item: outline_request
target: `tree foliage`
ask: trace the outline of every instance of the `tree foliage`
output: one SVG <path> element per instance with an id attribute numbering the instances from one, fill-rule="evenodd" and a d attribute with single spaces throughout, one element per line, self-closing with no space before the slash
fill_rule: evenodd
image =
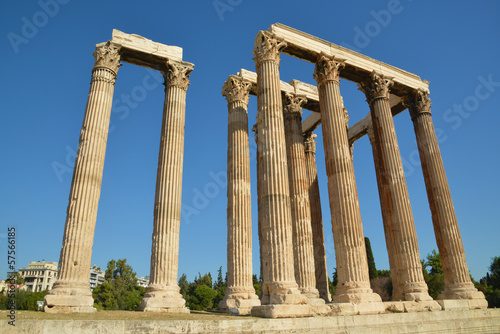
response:
<path id="1" fill-rule="evenodd" d="M 495 307 L 496 308 L 500 308 L 500 257 L 494 257 L 491 261 L 489 268 L 489 272 L 481 279 L 479 283 L 476 283 L 476 288 L 484 293 L 486 298 L 488 302 L 488 306 L 491 308 Z"/>
<path id="2" fill-rule="evenodd" d="M 105 273 L 105 282 L 101 285 L 93 289 L 94 306 L 98 309 L 113 310 L 136 310 L 139 306 L 145 292 L 145 288 L 138 286 L 136 274 L 133 270 L 131 266 L 126 263 L 127 259 L 120 259 L 116 261 L 114 259 L 109 261 Z"/>
<path id="3" fill-rule="evenodd" d="M 368 237 L 364 237 L 365 242 L 365 245 L 367 257 L 369 273 L 369 276 L 370 280 L 371 280 L 378 277 L 378 272 L 376 268 L 375 262 L 372 250 L 370 241 Z"/>
<path id="4" fill-rule="evenodd" d="M 438 299 L 438 296 L 443 292 L 444 288 L 444 278 L 442 266 L 440 256 L 434 249 L 430 254 L 427 255 L 426 259 L 421 261 L 422 263 L 422 269 L 425 282 L 427 283 L 429 295 L 434 299 Z"/>

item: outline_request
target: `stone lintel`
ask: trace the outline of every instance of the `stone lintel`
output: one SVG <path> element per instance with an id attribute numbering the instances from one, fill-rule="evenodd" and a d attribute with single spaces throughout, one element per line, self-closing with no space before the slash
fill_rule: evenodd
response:
<path id="1" fill-rule="evenodd" d="M 387 64 L 341 46 L 329 42 L 279 23 L 269 26 L 268 31 L 274 34 L 279 38 L 283 38 L 286 43 L 286 47 L 281 52 L 310 62 L 315 64 L 319 54 L 323 53 L 328 56 L 335 56 L 336 58 L 345 59 L 345 68 L 340 71 L 340 77 L 355 82 L 361 82 L 366 78 L 374 71 L 392 79 L 395 83 L 390 92 L 402 97 L 408 89 L 422 90 L 428 92 L 429 90 L 427 81 L 422 81 L 420 77 L 416 75 Z"/>
<path id="2" fill-rule="evenodd" d="M 161 44 L 135 34 L 128 34 L 118 30 L 114 29 L 113 30 L 111 42 L 116 46 L 121 48 L 120 53 L 121 61 L 141 66 L 158 70 L 162 70 L 161 66 L 168 60 L 182 62 L 183 50 L 181 47 Z"/>

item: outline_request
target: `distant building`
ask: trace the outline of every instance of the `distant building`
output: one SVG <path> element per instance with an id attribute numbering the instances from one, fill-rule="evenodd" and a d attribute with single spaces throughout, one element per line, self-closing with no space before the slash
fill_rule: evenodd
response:
<path id="1" fill-rule="evenodd" d="M 89 279 L 90 286 L 91 290 L 92 290 L 99 285 L 103 285 L 102 284 L 105 280 L 105 273 L 98 268 L 98 267 L 94 265 L 94 266 L 90 268 Z"/>
<path id="2" fill-rule="evenodd" d="M 137 279 L 137 285 L 143 287 L 147 287 L 149 283 L 150 278 L 148 277 L 150 276 L 145 276 L 147 277 L 141 277 Z"/>
<path id="3" fill-rule="evenodd" d="M 58 271 L 58 262 L 47 262 L 43 261 L 41 262 L 37 262 L 30 262 L 27 268 L 20 268 L 19 273 L 24 280 L 28 290 L 32 292 L 36 292 L 40 291 L 51 290 L 53 285 L 57 279 Z"/>
<path id="4" fill-rule="evenodd" d="M 0 291 L 3 291 L 3 295 L 7 295 L 9 289 L 12 284 L 8 283 L 10 282 L 6 280 L 2 280 L 1 282 L 0 280 Z M 16 289 L 23 290 L 27 290 L 27 286 L 23 284 L 17 285 L 18 284 L 14 284 L 14 286 Z"/>

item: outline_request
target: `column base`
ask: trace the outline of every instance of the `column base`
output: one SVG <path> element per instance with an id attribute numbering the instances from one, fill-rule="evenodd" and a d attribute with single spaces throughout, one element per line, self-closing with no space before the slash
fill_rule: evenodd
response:
<path id="1" fill-rule="evenodd" d="M 333 303 L 351 303 L 355 304 L 366 303 L 382 303 L 381 297 L 377 294 L 373 292 L 371 288 L 367 287 L 362 287 L 359 285 L 351 285 L 349 286 L 345 285 L 338 287 L 336 293 L 333 297 Z"/>
<path id="2" fill-rule="evenodd" d="M 185 308 L 185 301 L 182 296 L 179 292 L 179 287 L 167 287 L 162 289 L 152 286 L 148 286 L 147 291 L 144 296 L 139 307 L 139 311 L 150 312 L 181 313 L 190 313 L 189 309 Z"/>
<path id="3" fill-rule="evenodd" d="M 469 300 L 469 309 L 485 309 L 488 307 L 488 303 L 483 293 L 477 290 L 472 283 L 460 283 L 462 284 L 457 284 L 446 286 L 444 292 L 440 295 L 438 297 L 439 300 Z"/>
<path id="4" fill-rule="evenodd" d="M 255 292 L 234 292 L 235 288 L 229 288 L 226 290 L 226 294 L 223 300 L 219 303 L 219 307 L 221 311 L 226 312 L 233 315 L 249 315 L 253 307 L 261 305 L 261 302 Z"/>
<path id="5" fill-rule="evenodd" d="M 433 301 L 433 298 L 429 295 L 428 291 L 428 287 L 426 283 L 406 283 L 404 287 L 404 300 L 407 301 L 414 302 Z"/>
<path id="6" fill-rule="evenodd" d="M 279 282 L 267 285 L 267 289 L 269 293 L 269 299 L 266 301 L 267 305 L 257 306 L 252 309 L 251 315 L 254 316 L 269 318 L 285 318 L 308 317 L 314 316 L 314 314 L 306 296 L 301 294 L 296 283 L 294 282 Z"/>
<path id="7" fill-rule="evenodd" d="M 51 313 L 92 313 L 97 311 L 93 306 L 94 302 L 90 288 L 89 283 L 56 281 L 52 289 L 47 294 L 44 299 L 44 312 Z"/>

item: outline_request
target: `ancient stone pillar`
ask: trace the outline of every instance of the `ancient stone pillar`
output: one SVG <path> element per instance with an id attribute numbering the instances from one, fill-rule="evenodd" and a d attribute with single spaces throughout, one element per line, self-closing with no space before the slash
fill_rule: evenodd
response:
<path id="1" fill-rule="evenodd" d="M 345 121 L 345 113 L 343 109 L 339 86 L 339 71 L 344 66 L 343 61 L 320 54 L 317 61 L 314 76 L 318 85 L 325 155 L 333 233 L 337 265 L 337 271 L 339 284 L 333 302 L 351 302 L 357 304 L 365 304 L 367 312 L 383 312 L 384 308 L 380 297 L 371 290 L 370 285 L 366 252 L 358 198 Z"/>
<path id="2" fill-rule="evenodd" d="M 397 240 L 395 236 L 396 230 L 389 225 L 390 221 L 384 216 L 387 214 L 386 210 L 382 210 L 382 217 L 386 243 L 386 247 L 388 252 L 389 264 L 391 271 L 391 279 L 393 287 L 392 296 L 392 300 L 404 300 L 404 295 L 402 287 L 404 287 L 404 282 L 402 283 L 400 276 L 400 270 L 396 269 L 401 267 L 398 263 L 399 259 L 396 255 L 395 244 L 396 240 Z M 382 176 L 378 174 L 383 173 L 380 167 L 379 156 L 375 142 L 375 138 L 372 124 L 370 123 L 367 129 L 367 134 L 371 145 L 376 175 L 378 191 L 379 191 L 379 198 L 382 203 L 384 185 L 382 183 Z"/>
<path id="3" fill-rule="evenodd" d="M 308 303 L 312 305 L 324 305 L 325 301 L 319 298 L 319 293 L 316 287 L 316 281 L 314 263 L 313 237 L 312 232 L 307 173 L 306 167 L 304 142 L 301 123 L 302 119 L 302 105 L 308 101 L 305 98 L 288 92 L 284 97 L 283 104 L 286 147 L 288 163 L 289 187 L 290 191 L 292 226 L 292 238 L 294 258 L 294 267 L 295 279 L 302 294 L 308 296 Z"/>
<path id="4" fill-rule="evenodd" d="M 414 91 L 404 102 L 409 108 L 413 123 L 428 196 L 437 243 L 442 263 L 445 282 L 444 292 L 440 295 L 438 299 L 469 299 L 470 308 L 487 308 L 487 303 L 483 293 L 478 291 L 471 281 L 466 261 L 465 254 L 452 199 L 431 115 L 430 100 L 427 93 L 422 91 Z"/>
<path id="5" fill-rule="evenodd" d="M 263 227 L 265 233 L 269 233 L 270 245 L 270 257 L 269 280 L 267 288 L 270 296 L 269 304 L 253 308 L 252 314 L 273 318 L 282 317 L 307 316 L 311 315 L 311 309 L 307 302 L 307 298 L 300 293 L 294 278 L 289 186 L 281 94 L 279 72 L 279 59 L 280 49 L 284 47 L 285 43 L 266 31 L 260 31 L 256 38 L 254 51 L 256 66 L 258 94 L 258 113 L 257 117 L 258 131 L 258 144 L 262 157 L 262 172 L 264 176 L 261 182 L 262 189 Z"/>
<path id="6" fill-rule="evenodd" d="M 102 177 L 115 81 L 120 64 L 119 49 L 109 42 L 97 45 L 94 55 L 95 63 L 92 73 L 91 85 L 79 142 L 79 147 L 75 163 L 67 213 L 62 249 L 60 255 L 58 279 L 45 297 L 45 312 L 57 313 L 86 312 L 94 312 L 92 295 L 90 290 L 89 277 L 93 240 L 100 194 Z"/>
<path id="7" fill-rule="evenodd" d="M 314 262 L 316 282 L 316 288 L 318 289 L 320 297 L 324 299 L 327 303 L 331 301 L 331 296 L 328 283 L 328 275 L 325 248 L 325 242 L 321 207 L 318 178 L 317 177 L 317 168 L 315 159 L 316 143 L 314 140 L 317 136 L 311 132 L 306 135 L 304 139 L 305 151 L 305 158 L 307 174 L 307 185 L 309 196 L 311 219 L 311 224 L 313 239 Z"/>
<path id="8" fill-rule="evenodd" d="M 224 298 L 220 303 L 220 308 L 230 313 L 241 314 L 249 314 L 253 306 L 260 306 L 260 301 L 255 293 L 252 277 L 252 228 L 250 182 L 250 165 L 247 109 L 251 84 L 236 76 L 230 76 L 222 88 L 222 95 L 227 98 L 229 115 L 228 124 L 227 196 L 228 198 L 227 219 L 228 230 L 227 241 L 227 285 Z"/>
<path id="9" fill-rule="evenodd" d="M 389 89 L 393 82 L 383 76 L 373 72 L 367 80 L 359 84 L 360 90 L 364 92 L 370 107 L 374 138 L 376 147 L 373 151 L 377 156 L 378 165 L 375 169 L 381 169 L 375 174 L 381 179 L 378 183 L 381 188 L 379 192 L 385 227 L 389 230 L 391 238 L 388 242 L 389 255 L 397 259 L 391 262 L 396 268 L 391 268 L 396 274 L 393 283 L 393 300 L 422 301 L 428 301 L 432 300 L 428 293 L 428 289 L 423 277 L 417 238 L 405 177 L 389 101 Z"/>
<path id="10" fill-rule="evenodd" d="M 180 221 L 184 141 L 185 108 L 186 94 L 189 83 L 189 76 L 193 69 L 193 65 L 185 62 L 179 63 L 168 60 L 162 73 L 165 79 L 165 97 L 157 175 L 154 215 L 154 226 L 152 238 L 152 247 L 150 277 L 150 281 L 139 309 L 143 311 L 164 312 L 190 312 L 184 307 L 185 303 L 177 283 Z"/>
<path id="11" fill-rule="evenodd" d="M 264 232 L 263 215 L 264 211 L 262 205 L 263 201 L 262 190 L 262 181 L 264 177 L 262 173 L 262 155 L 258 145 L 258 128 L 256 123 L 251 130 L 255 133 L 255 139 L 257 146 L 257 184 L 258 206 L 258 228 L 259 244 L 260 266 L 260 272 L 262 276 L 260 301 L 263 306 L 269 304 L 269 291 L 268 287 L 269 283 L 269 267 L 270 254 L 269 233 Z"/>

